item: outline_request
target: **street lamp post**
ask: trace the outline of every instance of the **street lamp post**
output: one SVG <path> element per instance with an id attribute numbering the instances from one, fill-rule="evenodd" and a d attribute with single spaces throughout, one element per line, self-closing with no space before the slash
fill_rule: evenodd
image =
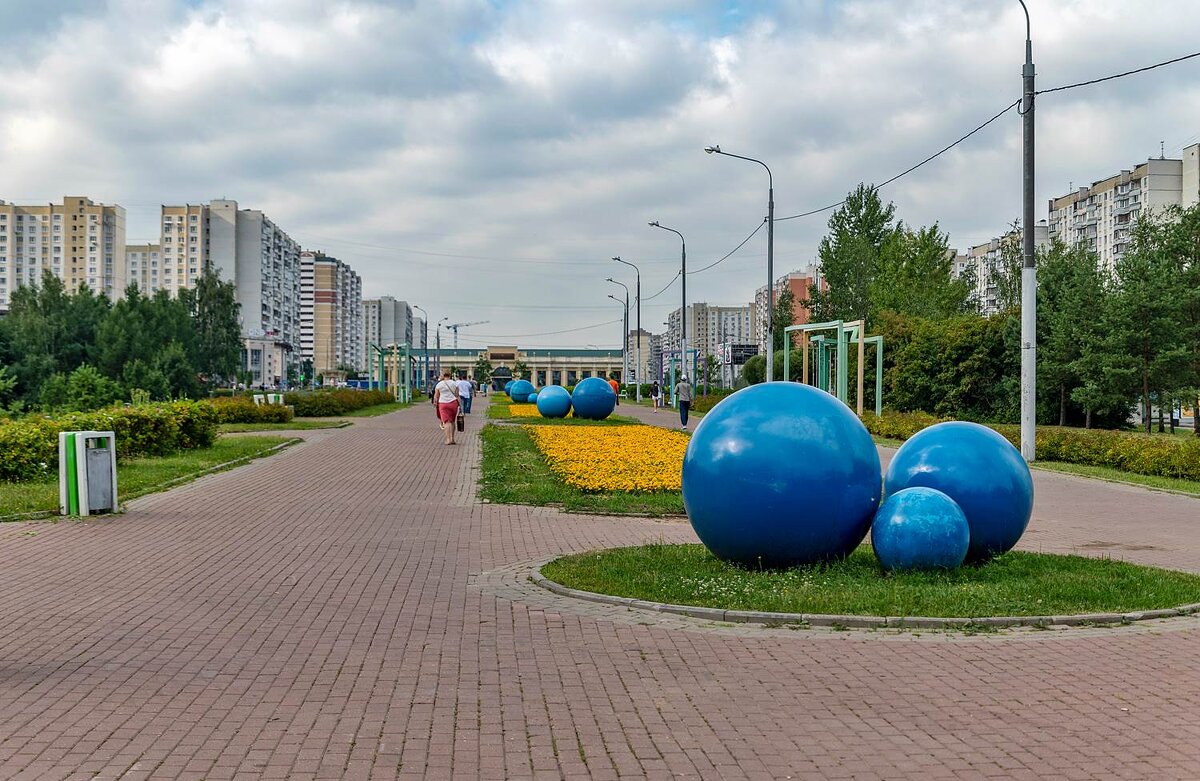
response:
<path id="1" fill-rule="evenodd" d="M 686 241 L 682 233 L 674 229 L 661 225 L 658 220 L 647 223 L 648 225 L 675 233 L 681 239 L 681 270 L 680 274 L 681 284 L 681 320 L 680 359 L 683 373 L 687 371 L 687 359 L 686 296 Z"/>
<path id="2" fill-rule="evenodd" d="M 762 166 L 767 171 L 769 183 L 767 224 L 768 230 L 767 269 L 768 280 L 767 293 L 768 299 L 766 333 L 766 382 L 773 381 L 774 288 L 773 267 L 773 224 L 774 220 L 773 181 L 773 174 L 765 162 L 757 159 L 734 154 L 722 151 L 718 144 L 704 148 L 705 153 L 723 155 L 756 163 Z M 788 349 L 786 343 L 783 349 Z"/>
<path id="3" fill-rule="evenodd" d="M 641 348 L 642 334 L 640 320 L 640 269 L 634 264 L 624 260 L 619 256 L 613 256 L 613 260 L 632 267 L 635 271 L 636 279 L 635 289 L 637 342 L 636 352 L 635 389 L 635 401 L 641 402 L 640 390 L 642 383 L 641 370 L 643 366 L 642 361 Z"/>
<path id="4" fill-rule="evenodd" d="M 627 384 L 629 373 L 628 369 L 629 361 L 628 353 L 629 297 L 629 288 L 624 284 L 610 277 L 605 280 L 620 285 L 625 291 L 625 302 L 624 300 L 625 311 L 623 323 L 622 350 L 623 363 L 622 368 L 622 382 Z"/>
<path id="5" fill-rule="evenodd" d="M 413 304 L 412 307 L 422 312 L 425 326 L 423 330 L 422 341 L 422 345 L 424 353 L 422 379 L 421 387 L 424 392 L 428 389 L 429 377 L 428 378 L 429 368 L 429 359 L 427 339 L 427 329 L 429 318 L 428 314 L 423 307 Z"/>
<path id="6" fill-rule="evenodd" d="M 1032 55 L 1030 16 L 1024 0 L 1019 0 L 1026 17 L 1027 30 L 1023 71 L 1023 93 L 1021 109 L 1023 120 L 1023 255 L 1021 298 L 1021 409 L 1020 440 L 1022 456 L 1029 462 L 1034 462 L 1036 454 L 1036 277 L 1034 203 L 1035 173 L 1034 147 L 1035 135 L 1034 119 L 1035 73 Z"/>
<path id="7" fill-rule="evenodd" d="M 436 373 L 439 378 L 441 377 L 442 365 L 442 354 L 440 342 L 440 331 L 443 322 L 444 322 L 450 319 L 447 315 L 437 322 L 436 343 L 436 349 L 437 353 L 436 360 Z"/>
<path id="8" fill-rule="evenodd" d="M 609 293 L 608 297 L 624 307 L 623 323 L 627 323 L 629 311 L 628 294 L 626 292 L 626 297 L 624 301 Z M 622 349 L 623 360 L 622 369 L 622 383 L 627 383 L 626 364 L 625 358 L 627 351 Z M 627 334 L 627 326 L 624 326 L 625 330 Z"/>

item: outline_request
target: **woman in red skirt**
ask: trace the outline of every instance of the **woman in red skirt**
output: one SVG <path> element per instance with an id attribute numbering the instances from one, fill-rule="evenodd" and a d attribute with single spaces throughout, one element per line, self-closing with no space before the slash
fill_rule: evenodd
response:
<path id="1" fill-rule="evenodd" d="M 452 380 L 450 371 L 445 371 L 440 382 L 434 388 L 434 402 L 441 427 L 445 435 L 445 445 L 455 445 L 456 418 L 459 406 L 457 383 Z"/>

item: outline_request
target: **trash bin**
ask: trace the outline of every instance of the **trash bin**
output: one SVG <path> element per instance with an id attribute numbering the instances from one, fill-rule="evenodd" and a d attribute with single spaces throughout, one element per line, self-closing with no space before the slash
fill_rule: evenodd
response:
<path id="1" fill-rule="evenodd" d="M 115 438 L 113 431 L 79 431 L 59 433 L 60 514 L 83 516 L 101 513 L 114 512 L 118 510 Z"/>

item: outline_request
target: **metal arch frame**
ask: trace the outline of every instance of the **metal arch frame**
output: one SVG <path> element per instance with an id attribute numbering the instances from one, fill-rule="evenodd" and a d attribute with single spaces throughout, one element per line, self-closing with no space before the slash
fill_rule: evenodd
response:
<path id="1" fill-rule="evenodd" d="M 663 351 L 664 357 L 668 360 L 669 370 L 670 406 L 676 407 L 677 403 L 675 387 L 676 385 L 676 365 L 682 361 L 679 349 Z M 687 352 L 690 353 L 692 365 L 691 376 L 694 379 L 698 370 L 699 350 L 695 348 L 688 348 Z"/>
<path id="2" fill-rule="evenodd" d="M 394 343 L 385 348 L 373 343 L 368 343 L 368 364 L 371 368 L 369 379 L 372 386 L 385 391 L 392 386 L 394 397 L 398 402 L 407 403 L 411 401 L 412 374 L 411 369 L 410 342 Z M 399 382 L 399 375 L 394 384 L 389 382 L 389 373 L 386 368 L 385 359 L 389 346 L 398 375 L 400 371 L 399 362 L 399 351 L 402 346 L 404 354 L 403 383 Z M 378 361 L 377 366 L 372 366 L 370 359 L 371 349 L 378 353 Z"/>
<path id="3" fill-rule="evenodd" d="M 880 415 L 882 411 L 882 397 L 883 337 L 879 335 L 867 337 L 865 333 L 865 324 L 863 320 L 849 321 L 836 320 L 820 323 L 785 326 L 783 381 L 790 381 L 790 352 L 787 335 L 792 332 L 800 332 L 803 361 L 801 383 L 812 384 L 829 392 L 848 406 L 848 355 L 849 339 L 855 339 L 858 351 L 856 412 L 861 417 L 864 411 L 865 351 L 866 344 L 874 344 L 876 348 L 876 377 L 875 414 Z M 817 383 L 809 383 L 809 332 L 834 331 L 835 335 L 837 373 L 836 382 L 831 375 L 829 364 L 831 346 L 827 344 L 829 339 L 823 335 L 812 337 L 817 349 Z"/>

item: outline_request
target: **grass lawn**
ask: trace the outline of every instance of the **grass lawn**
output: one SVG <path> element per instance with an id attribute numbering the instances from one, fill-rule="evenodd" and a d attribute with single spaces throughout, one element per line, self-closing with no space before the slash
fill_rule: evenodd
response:
<path id="1" fill-rule="evenodd" d="M 235 462 L 231 467 L 265 455 L 273 447 L 291 441 L 286 437 L 251 437 L 219 438 L 211 448 L 183 451 L 169 456 L 134 459 L 118 464 L 118 494 L 121 503 L 195 478 L 212 467 L 229 462 Z M 22 483 L 0 483 L 0 520 L 16 520 L 12 517 L 33 513 L 58 513 L 59 486 L 56 480 L 52 482 Z"/>
<path id="2" fill-rule="evenodd" d="M 1156 489 L 1177 492 L 1200 497 L 1200 481 L 1176 478 L 1142 475 L 1109 467 L 1095 466 L 1049 461 L 1035 461 L 1032 468 L 1057 472 Z"/>
<path id="3" fill-rule="evenodd" d="M 554 505 L 572 512 L 630 514 L 655 517 L 685 512 L 679 491 L 659 492 L 587 492 L 566 484 L 551 472 L 540 452 L 526 431 L 519 427 L 490 424 L 481 429 L 483 449 L 480 496 L 487 501 L 506 504 L 519 504 L 539 506 Z"/>
<path id="4" fill-rule="evenodd" d="M 277 431 L 310 430 L 336 428 L 341 428 L 349 425 L 350 421 L 330 420 L 317 420 L 296 419 L 286 423 L 234 423 L 218 424 L 219 433 L 233 433 Z"/>
<path id="5" fill-rule="evenodd" d="M 964 567 L 954 571 L 882 574 L 869 546 L 862 546 L 844 561 L 787 570 L 753 570 L 721 562 L 701 545 L 654 544 L 561 557 L 541 568 L 546 577 L 570 588 L 666 603 L 757 611 L 858 615 L 952 617 L 1017 616 L 1118 612 L 1174 607 L 1200 601 L 1200 576 L 1103 559 L 1010 551 L 985 565 Z"/>
<path id="6" fill-rule="evenodd" d="M 411 406 L 411 402 L 407 403 L 401 402 L 390 402 L 382 404 L 371 406 L 357 410 L 343 413 L 337 417 L 372 417 L 387 414 Z"/>

